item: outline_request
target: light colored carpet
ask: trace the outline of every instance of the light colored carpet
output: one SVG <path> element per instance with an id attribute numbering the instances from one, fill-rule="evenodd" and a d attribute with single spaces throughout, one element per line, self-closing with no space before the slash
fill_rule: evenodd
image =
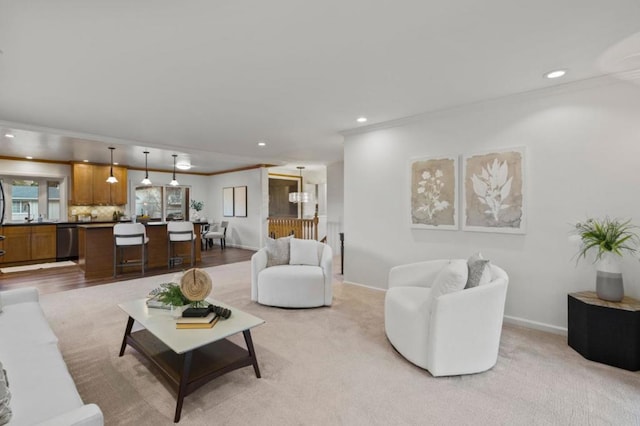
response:
<path id="1" fill-rule="evenodd" d="M 20 272 L 32 270 L 45 269 L 78 265 L 74 262 L 70 261 L 62 261 L 58 262 L 54 262 L 35 264 L 19 266 L 9 267 L 0 268 L 0 273 L 5 273 Z"/>
<path id="2" fill-rule="evenodd" d="M 334 286 L 334 305 L 329 308 L 290 310 L 260 306 L 250 301 L 250 262 L 207 268 L 213 279 L 213 297 L 265 319 L 266 323 L 252 332 L 262 376 L 257 380 L 251 367 L 237 370 L 207 384 L 185 399 L 180 425 L 458 425 L 565 425 L 640 425 L 640 374 L 587 361 L 567 346 L 565 337 L 509 326 L 504 328 L 498 363 L 492 370 L 480 374 L 437 379 L 403 359 L 388 343 L 383 328 L 383 292 L 341 283 L 336 275 Z M 142 296 L 170 275 L 151 277 L 41 296 L 42 306 L 60 340 L 61 350 L 84 401 L 97 403 L 103 409 L 107 425 L 171 425 L 175 408 L 175 395 L 153 368 L 129 347 L 121 359 L 118 353 L 127 317 L 116 305 L 121 302 Z M 233 340 L 243 345 L 242 337 Z"/>

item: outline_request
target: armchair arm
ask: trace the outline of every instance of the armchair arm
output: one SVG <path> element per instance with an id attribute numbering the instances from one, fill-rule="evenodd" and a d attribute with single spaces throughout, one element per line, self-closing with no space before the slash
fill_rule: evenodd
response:
<path id="1" fill-rule="evenodd" d="M 435 300 L 429 326 L 428 360 L 429 370 L 434 376 L 460 374 L 483 371 L 492 367 L 497 360 L 508 281 L 500 277 L 489 284 L 444 295 Z"/>
<path id="2" fill-rule="evenodd" d="M 323 271 L 325 286 L 324 284 L 325 304 L 326 306 L 330 306 L 332 303 L 332 293 L 333 271 L 333 256 L 331 247 L 327 244 L 323 244 L 324 246 L 320 263 L 320 265 Z"/>
<path id="3" fill-rule="evenodd" d="M 441 259 L 414 263 L 396 266 L 389 271 L 388 288 L 399 286 L 431 287 L 432 283 L 436 276 L 445 265 L 449 263 L 449 259 Z"/>
<path id="4" fill-rule="evenodd" d="M 258 275 L 262 270 L 266 268 L 267 262 L 267 253 L 265 248 L 262 248 L 253 255 L 251 259 L 251 301 L 258 301 Z"/>
<path id="5" fill-rule="evenodd" d="M 0 295 L 2 300 L 2 304 L 6 306 L 8 305 L 22 303 L 31 302 L 35 302 L 39 301 L 39 293 L 36 287 L 27 287 L 25 288 L 2 291 Z"/>

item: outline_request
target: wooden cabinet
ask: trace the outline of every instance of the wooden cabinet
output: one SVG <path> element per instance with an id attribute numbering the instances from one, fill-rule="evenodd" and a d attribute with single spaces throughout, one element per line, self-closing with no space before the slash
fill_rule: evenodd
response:
<path id="1" fill-rule="evenodd" d="M 77 205 L 123 205 L 127 203 L 127 169 L 123 167 L 113 166 L 113 173 L 119 182 L 113 184 L 106 183 L 106 179 L 110 176 L 110 165 L 97 165 L 81 163 L 75 163 L 72 168 L 72 204 Z"/>
<path id="2" fill-rule="evenodd" d="M 110 192 L 113 185 L 106 182 L 106 180 L 109 176 L 110 166 L 94 165 L 93 168 L 93 205 L 107 205 L 111 204 Z M 120 184 L 118 183 L 114 185 Z"/>
<path id="3" fill-rule="evenodd" d="M 37 226 L 31 226 L 31 260 L 35 260 L 52 259 L 56 257 L 56 225 L 39 225 Z"/>
<path id="4" fill-rule="evenodd" d="M 4 256 L 0 257 L 1 264 L 30 262 L 36 260 L 54 260 L 56 256 L 56 225 L 25 225 L 23 226 L 4 226 L 2 232 L 4 232 L 5 240 L 3 243 Z"/>
<path id="5" fill-rule="evenodd" d="M 20 262 L 29 260 L 31 252 L 30 236 L 31 232 L 30 226 L 5 226 L 3 231 L 5 236 L 4 246 L 5 254 L 0 260 L 3 263 Z"/>
<path id="6" fill-rule="evenodd" d="M 123 205 L 127 204 L 127 169 L 123 167 L 114 167 L 113 172 L 114 176 L 118 179 L 118 183 L 110 185 L 111 192 L 110 194 L 111 204 L 116 205 Z"/>
<path id="7" fill-rule="evenodd" d="M 93 166 L 88 164 L 73 164 L 72 171 L 72 202 L 76 205 L 89 205 L 93 203 Z"/>

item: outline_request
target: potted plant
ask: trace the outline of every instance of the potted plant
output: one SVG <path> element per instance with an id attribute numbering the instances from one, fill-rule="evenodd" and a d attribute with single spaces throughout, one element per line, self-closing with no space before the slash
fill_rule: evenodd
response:
<path id="1" fill-rule="evenodd" d="M 158 300 L 163 303 L 170 306 L 172 313 L 179 314 L 178 310 L 186 305 L 190 304 L 190 300 L 185 297 L 179 285 L 175 283 L 171 282 L 169 283 L 164 283 L 160 285 L 160 290 L 158 294 Z"/>
<path id="2" fill-rule="evenodd" d="M 577 262 L 582 258 L 586 258 L 588 253 L 595 250 L 595 261 L 597 274 L 596 279 L 596 293 L 600 299 L 617 302 L 622 300 L 624 296 L 623 282 L 620 262 L 625 253 L 633 254 L 637 251 L 638 237 L 635 231 L 636 227 L 628 220 L 611 219 L 606 217 L 602 219 L 590 218 L 583 222 L 578 222 L 575 226 L 575 231 L 580 239 L 580 248 L 577 254 Z"/>
<path id="3" fill-rule="evenodd" d="M 192 215 L 192 220 L 194 221 L 198 221 L 199 219 L 199 212 L 203 209 L 204 205 L 204 201 L 191 200 L 190 205 L 190 207 L 195 211 Z"/>

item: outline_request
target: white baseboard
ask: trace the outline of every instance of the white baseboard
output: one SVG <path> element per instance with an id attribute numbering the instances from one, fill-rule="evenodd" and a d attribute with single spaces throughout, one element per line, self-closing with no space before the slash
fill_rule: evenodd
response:
<path id="1" fill-rule="evenodd" d="M 349 281 L 343 281 L 343 284 L 348 284 L 362 287 L 374 290 L 382 291 L 386 291 L 387 289 L 375 287 L 363 284 L 353 282 Z"/>
<path id="2" fill-rule="evenodd" d="M 517 317 L 510 316 L 504 315 L 504 321 L 505 323 L 524 327 L 538 330 L 560 335 L 567 336 L 567 328 L 552 325 L 535 321 L 525 319 Z"/>

